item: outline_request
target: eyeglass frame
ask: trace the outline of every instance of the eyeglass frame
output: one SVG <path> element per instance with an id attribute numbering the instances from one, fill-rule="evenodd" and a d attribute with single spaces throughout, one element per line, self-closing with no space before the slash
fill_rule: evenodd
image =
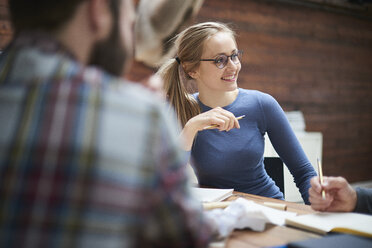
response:
<path id="1" fill-rule="evenodd" d="M 228 61 L 224 64 L 221 64 L 224 66 L 222 67 L 221 68 L 217 66 L 217 63 L 220 63 L 216 60 L 219 58 L 211 59 L 200 59 L 200 61 L 213 61 L 216 66 L 218 69 L 222 69 L 225 68 L 228 63 L 229 59 L 235 64 L 237 64 L 241 62 L 241 61 L 240 57 L 241 58 L 243 54 L 243 50 L 237 50 L 237 52 L 232 54 L 228 56 L 224 54 L 217 55 L 220 56 L 226 56 L 227 60 L 225 61 Z M 238 60 L 238 62 L 236 63 L 232 60 L 232 56 L 237 56 Z"/>

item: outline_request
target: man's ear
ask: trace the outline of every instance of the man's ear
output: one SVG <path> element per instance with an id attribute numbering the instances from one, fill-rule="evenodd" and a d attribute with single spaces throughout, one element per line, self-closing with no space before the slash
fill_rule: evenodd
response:
<path id="1" fill-rule="evenodd" d="M 113 20 L 112 14 L 110 10 L 110 1 L 108 0 L 90 0 L 89 3 L 88 12 L 90 24 L 92 30 L 96 35 L 98 39 L 103 39 L 107 37 L 111 30 L 111 28 Z"/>

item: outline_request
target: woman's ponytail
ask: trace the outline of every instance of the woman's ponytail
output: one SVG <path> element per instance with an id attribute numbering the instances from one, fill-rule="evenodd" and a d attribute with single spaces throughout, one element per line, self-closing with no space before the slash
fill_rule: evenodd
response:
<path id="1" fill-rule="evenodd" d="M 186 124 L 189 119 L 199 114 L 200 110 L 199 106 L 197 102 L 191 94 L 187 92 L 185 84 L 188 79 L 184 72 L 180 62 L 175 59 L 170 59 L 159 69 L 158 73 L 164 81 L 164 88 L 168 102 L 173 106 L 182 127 Z"/>

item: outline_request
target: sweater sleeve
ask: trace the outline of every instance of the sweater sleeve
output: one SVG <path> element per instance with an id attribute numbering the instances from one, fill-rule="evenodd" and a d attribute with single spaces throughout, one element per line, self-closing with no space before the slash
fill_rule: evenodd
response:
<path id="1" fill-rule="evenodd" d="M 271 142 L 276 151 L 282 160 L 286 165 L 293 176 L 297 187 L 298 187 L 305 203 L 309 205 L 308 194 L 308 190 L 310 187 L 310 179 L 317 174 L 316 173 L 304 152 L 291 127 L 283 110 L 275 99 L 271 96 L 267 94 L 262 94 L 261 101 L 261 105 L 264 117 L 264 125 L 265 127 Z"/>
<path id="2" fill-rule="evenodd" d="M 356 207 L 354 211 L 355 212 L 363 213 L 367 213 L 372 214 L 372 189 L 361 188 L 357 187 L 359 188 L 356 188 L 357 196 L 357 202 Z"/>
<path id="3" fill-rule="evenodd" d="M 157 124 L 153 122 L 154 128 L 156 124 L 163 131 L 152 138 L 159 142 L 151 146 L 153 150 L 150 154 L 154 155 L 148 162 L 150 166 L 148 171 L 152 170 L 157 175 L 153 182 L 149 184 L 149 193 L 146 210 L 147 215 L 146 222 L 143 227 L 139 241 L 138 247 L 206 247 L 216 233 L 213 227 L 203 214 L 201 205 L 191 195 L 189 188 L 188 179 L 186 171 L 187 153 L 181 150 L 179 146 L 177 132 L 174 128 L 175 124 L 170 122 L 166 112 L 162 112 Z M 152 166 L 154 163 L 156 167 Z"/>

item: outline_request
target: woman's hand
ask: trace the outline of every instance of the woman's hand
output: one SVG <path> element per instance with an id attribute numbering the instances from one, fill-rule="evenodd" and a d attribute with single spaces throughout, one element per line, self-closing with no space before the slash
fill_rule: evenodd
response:
<path id="1" fill-rule="evenodd" d="M 216 108 L 210 110 L 206 112 L 200 114 L 190 119 L 188 123 L 192 126 L 199 131 L 200 131 L 208 127 L 213 126 L 221 131 L 228 131 L 234 128 L 240 128 L 239 122 L 238 121 L 234 115 L 230 112 L 220 107 L 216 107 Z"/>
<path id="2" fill-rule="evenodd" d="M 229 131 L 234 128 L 240 128 L 239 122 L 234 115 L 230 112 L 220 107 L 215 108 L 210 110 L 206 112 L 200 114 L 190 119 L 185 125 L 181 133 L 181 138 L 183 139 L 184 149 L 188 151 L 189 149 L 190 151 L 194 138 L 198 131 L 201 131 L 208 127 L 213 126 L 217 129 L 221 131 Z"/>

